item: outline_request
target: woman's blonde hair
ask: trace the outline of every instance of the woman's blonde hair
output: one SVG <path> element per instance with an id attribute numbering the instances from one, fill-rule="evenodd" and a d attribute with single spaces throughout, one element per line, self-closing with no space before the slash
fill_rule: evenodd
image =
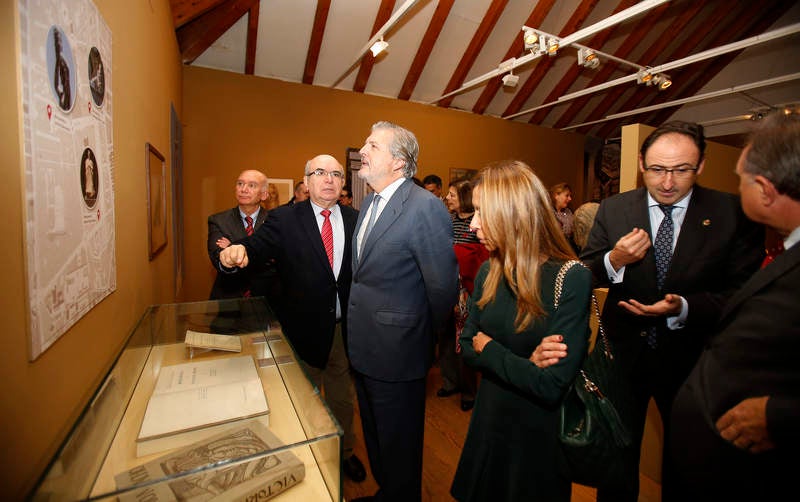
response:
<path id="1" fill-rule="evenodd" d="M 494 300 L 502 278 L 504 278 L 517 300 L 517 313 L 515 319 L 515 329 L 519 333 L 529 326 L 535 318 L 544 314 L 541 299 L 539 265 L 548 259 L 567 260 L 577 258 L 568 243 L 551 208 L 549 192 L 528 165 L 519 160 L 507 160 L 488 165 L 479 172 L 474 184 L 480 187 L 478 205 L 481 230 L 494 248 L 490 253 L 488 274 L 483 286 L 482 296 L 477 302 L 478 307 L 482 308 Z"/>

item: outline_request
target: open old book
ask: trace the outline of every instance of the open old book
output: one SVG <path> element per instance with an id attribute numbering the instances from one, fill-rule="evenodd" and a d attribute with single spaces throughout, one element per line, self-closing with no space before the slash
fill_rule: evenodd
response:
<path id="1" fill-rule="evenodd" d="M 255 363 L 251 355 L 192 362 L 162 367 L 158 376 L 154 390 L 148 402 L 137 440 L 137 457 L 187 445 L 206 438 L 234 425 L 239 425 L 237 421 L 249 419 L 267 423 L 269 408 Z"/>
<path id="2" fill-rule="evenodd" d="M 176 479 L 156 484 L 151 484 L 119 496 L 120 502 L 154 502 L 177 501 L 199 502 L 214 501 L 245 501 L 266 500 L 301 482 L 305 476 L 305 466 L 292 451 L 285 451 L 256 458 L 245 462 L 233 463 L 211 470 L 203 470 L 187 476 L 176 478 L 180 473 L 227 461 L 277 449 L 285 445 L 268 429 L 256 421 L 247 425 L 232 429 L 176 451 L 114 476 L 118 490 L 170 477 Z"/>

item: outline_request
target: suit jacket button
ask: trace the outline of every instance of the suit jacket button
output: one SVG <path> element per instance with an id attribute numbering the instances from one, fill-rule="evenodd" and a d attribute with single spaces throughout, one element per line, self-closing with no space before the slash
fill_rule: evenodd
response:
<path id="1" fill-rule="evenodd" d="M 648 334 L 649 333 L 645 330 L 641 330 L 643 331 L 640 331 L 639 335 L 642 337 L 646 337 Z"/>

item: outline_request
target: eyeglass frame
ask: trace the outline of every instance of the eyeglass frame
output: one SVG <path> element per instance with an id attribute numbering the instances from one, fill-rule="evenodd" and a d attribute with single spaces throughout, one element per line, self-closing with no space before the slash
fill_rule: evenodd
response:
<path id="1" fill-rule="evenodd" d="M 321 168 L 319 168 L 305 174 L 306 176 L 310 176 L 314 175 L 319 176 L 326 176 L 329 178 L 339 180 L 344 180 L 344 171 L 327 171 Z"/>
<path id="2" fill-rule="evenodd" d="M 675 177 L 680 178 L 688 176 L 693 172 L 697 172 L 699 170 L 699 166 L 680 167 L 675 167 L 669 168 L 656 165 L 654 166 L 647 166 L 643 168 L 645 172 L 658 177 L 666 177 L 667 174 L 671 174 Z"/>

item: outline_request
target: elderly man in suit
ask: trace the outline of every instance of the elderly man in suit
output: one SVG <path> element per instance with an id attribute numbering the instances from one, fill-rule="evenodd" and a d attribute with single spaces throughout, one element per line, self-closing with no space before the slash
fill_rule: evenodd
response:
<path id="1" fill-rule="evenodd" d="M 266 261 L 260 262 L 237 274 L 227 274 L 219 270 L 219 253 L 234 241 L 242 239 L 255 232 L 265 221 L 268 212 L 261 208 L 260 203 L 267 199 L 267 176 L 261 172 L 256 170 L 245 170 L 237 178 L 235 189 L 237 207 L 208 216 L 208 230 L 207 245 L 209 257 L 214 267 L 218 272 L 210 294 L 211 300 L 255 296 L 271 296 L 271 292 L 277 287 L 277 278 L 275 270 L 271 263 Z"/>
<path id="2" fill-rule="evenodd" d="M 767 118 L 753 134 L 741 155 L 736 170 L 740 178 L 741 204 L 747 216 L 776 230 L 783 238 L 785 251 L 756 273 L 728 301 L 714 335 L 676 397 L 672 412 L 672 448 L 686 500 L 779 500 L 796 490 L 796 455 L 800 442 L 800 368 L 797 357 L 800 351 L 800 200 L 800 118 L 779 113 Z"/>
<path id="3" fill-rule="evenodd" d="M 345 474 L 355 481 L 364 481 L 366 474 L 364 466 L 352 452 L 354 440 L 353 432 L 354 394 L 346 348 L 347 304 L 352 276 L 351 247 L 358 212 L 352 208 L 339 206 L 337 202 L 344 180 L 344 169 L 331 155 L 318 155 L 306 163 L 304 181 L 309 191 L 309 199 L 273 209 L 264 225 L 252 236 L 223 250 L 219 257 L 223 267 L 248 267 L 248 262 L 273 258 L 283 285 L 282 295 L 272 301 L 282 329 L 298 354 L 303 367 L 318 387 L 324 390 L 326 400 L 343 429 L 343 469 Z"/>
<path id="4" fill-rule="evenodd" d="M 364 198 L 353 243 L 353 279 L 348 307 L 348 351 L 354 374 L 363 429 L 371 468 L 379 487 L 377 494 L 364 500 L 413 502 L 421 500 L 422 455 L 425 406 L 425 379 L 433 359 L 434 333 L 447 319 L 457 300 L 457 263 L 453 249 L 451 220 L 441 201 L 412 181 L 417 167 L 418 143 L 412 132 L 390 122 L 378 122 L 372 126 L 371 133 L 360 151 L 362 164 L 358 174 L 376 192 Z"/>

